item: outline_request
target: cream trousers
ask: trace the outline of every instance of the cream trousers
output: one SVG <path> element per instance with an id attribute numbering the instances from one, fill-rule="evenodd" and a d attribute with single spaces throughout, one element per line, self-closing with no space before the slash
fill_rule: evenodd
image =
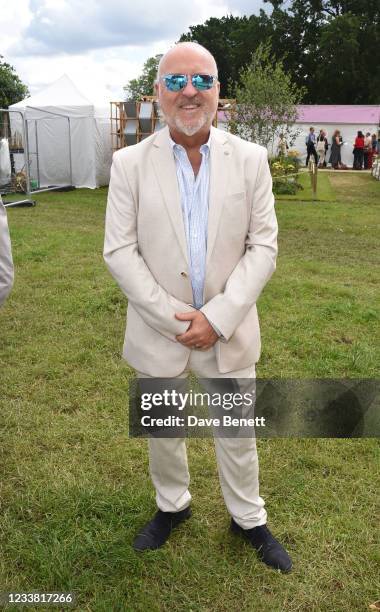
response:
<path id="1" fill-rule="evenodd" d="M 263 499 L 259 496 L 259 470 L 255 438 L 227 438 L 215 437 L 214 439 L 220 485 L 227 509 L 236 522 L 244 529 L 249 529 L 266 523 L 267 517 Z M 192 498 L 189 491 L 190 477 L 188 467 L 185 438 L 149 438 L 149 463 L 150 475 L 156 491 L 156 502 L 159 509 L 165 512 L 177 512 L 189 506 Z M 215 348 L 206 351 L 192 350 L 185 370 L 178 378 L 186 378 L 191 371 L 201 378 L 235 378 L 242 379 L 255 378 L 255 364 L 247 368 L 223 374 L 219 373 L 216 362 Z M 137 372 L 138 377 L 149 378 L 145 373 Z"/>

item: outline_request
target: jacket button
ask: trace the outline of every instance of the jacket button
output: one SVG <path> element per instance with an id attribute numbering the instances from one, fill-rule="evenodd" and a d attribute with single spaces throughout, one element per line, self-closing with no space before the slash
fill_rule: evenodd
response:
<path id="1" fill-rule="evenodd" d="M 182 271 L 181 274 L 181 276 L 186 277 L 188 276 L 186 272 Z"/>

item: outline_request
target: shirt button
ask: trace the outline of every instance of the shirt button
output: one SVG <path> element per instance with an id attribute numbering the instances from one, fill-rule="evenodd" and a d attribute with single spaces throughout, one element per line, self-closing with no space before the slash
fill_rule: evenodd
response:
<path id="1" fill-rule="evenodd" d="M 186 272 L 184 271 L 182 271 L 181 274 L 181 276 L 186 277 L 188 276 Z"/>

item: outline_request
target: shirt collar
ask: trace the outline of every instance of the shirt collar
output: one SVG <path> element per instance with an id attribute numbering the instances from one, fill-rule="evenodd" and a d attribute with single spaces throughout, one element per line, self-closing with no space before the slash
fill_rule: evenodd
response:
<path id="1" fill-rule="evenodd" d="M 211 128 L 210 130 L 209 137 L 207 142 L 200 146 L 200 149 L 199 149 L 201 153 L 206 153 L 207 155 L 210 153 L 211 135 Z M 169 141 L 173 151 L 181 151 L 181 150 L 185 151 L 184 147 L 174 142 L 170 135 L 170 131 L 169 133 Z"/>

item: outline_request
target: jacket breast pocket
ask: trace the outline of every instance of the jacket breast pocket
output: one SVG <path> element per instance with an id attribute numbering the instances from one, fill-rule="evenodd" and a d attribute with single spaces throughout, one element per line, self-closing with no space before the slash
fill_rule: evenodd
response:
<path id="1" fill-rule="evenodd" d="M 231 194 L 228 194 L 226 197 L 226 203 L 229 202 L 234 203 L 232 202 L 237 202 L 241 200 L 244 200 L 246 196 L 246 193 L 243 191 L 235 193 Z"/>

